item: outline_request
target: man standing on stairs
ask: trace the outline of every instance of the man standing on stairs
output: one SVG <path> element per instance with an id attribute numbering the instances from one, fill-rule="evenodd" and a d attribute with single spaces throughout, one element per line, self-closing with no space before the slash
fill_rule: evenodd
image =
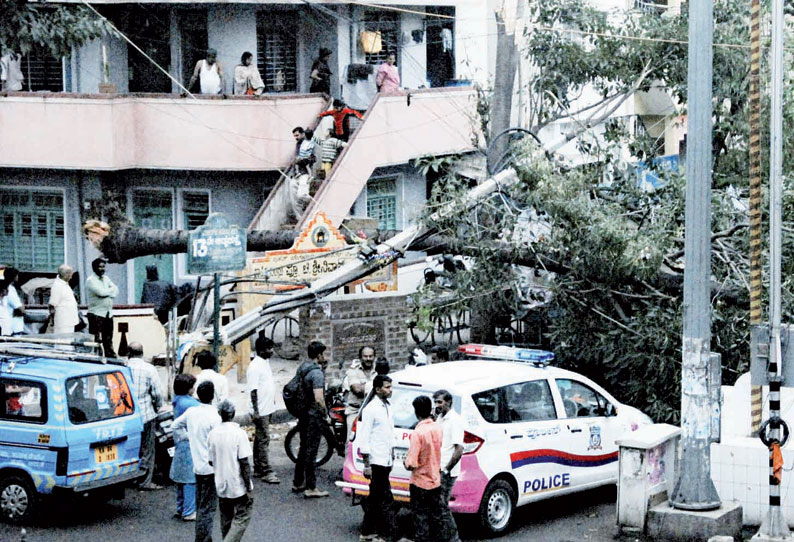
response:
<path id="1" fill-rule="evenodd" d="M 332 116 L 334 121 L 334 127 L 331 136 L 346 142 L 349 138 L 351 133 L 349 122 L 349 117 L 354 116 L 361 120 L 362 116 L 359 112 L 347 107 L 343 100 L 335 99 L 333 102 L 333 109 L 319 114 L 318 117 Z"/>

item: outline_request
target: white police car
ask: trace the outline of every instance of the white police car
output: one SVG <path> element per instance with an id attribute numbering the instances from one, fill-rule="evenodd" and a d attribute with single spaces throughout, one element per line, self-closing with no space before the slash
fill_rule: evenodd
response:
<path id="1" fill-rule="evenodd" d="M 391 475 L 392 488 L 398 500 L 406 500 L 410 475 L 402 464 L 416 420 L 411 403 L 417 395 L 432 395 L 436 390 L 447 389 L 453 396 L 453 407 L 463 418 L 465 427 L 462 469 L 451 494 L 450 509 L 458 514 L 478 514 L 481 525 L 493 535 L 508 529 L 517 507 L 531 502 L 617 482 L 618 448 L 615 442 L 620 436 L 653 421 L 637 409 L 621 404 L 602 388 L 582 375 L 547 365 L 555 356 L 549 351 L 469 344 L 459 347 L 463 353 L 489 360 L 471 360 L 408 368 L 393 374 L 393 408 L 395 427 L 395 462 Z M 348 444 L 341 485 L 347 493 L 368 494 L 368 480 L 362 475 L 363 465 L 355 440 Z"/>

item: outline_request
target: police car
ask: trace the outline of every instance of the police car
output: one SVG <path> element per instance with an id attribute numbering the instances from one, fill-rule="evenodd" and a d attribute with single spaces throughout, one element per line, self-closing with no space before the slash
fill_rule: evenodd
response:
<path id="1" fill-rule="evenodd" d="M 430 396 L 439 389 L 447 389 L 453 396 L 453 408 L 463 418 L 465 429 L 461 472 L 451 493 L 450 508 L 456 514 L 478 514 L 480 524 L 491 535 L 507 530 L 519 507 L 535 501 L 617 482 L 618 448 L 615 442 L 620 436 L 653 421 L 639 410 L 620 403 L 601 387 L 582 375 L 550 366 L 555 355 L 548 351 L 470 344 L 460 347 L 460 351 L 478 359 L 407 368 L 390 375 L 393 380 L 392 409 L 395 427 L 394 466 L 391 475 L 391 483 L 396 500 L 407 500 L 410 474 L 402 465 L 416 421 L 411 403 L 418 394 Z M 363 463 L 355 439 L 348 444 L 341 486 L 347 494 L 364 495 L 368 494 L 368 480 L 362 475 Z"/>
<path id="2" fill-rule="evenodd" d="M 131 375 L 127 367 L 93 355 L 49 348 L 40 344 L 0 344 L 0 517 L 6 521 L 23 522 L 33 518 L 44 497 L 57 493 L 68 495 L 102 493 L 110 497 L 120 496 L 124 487 L 140 476 L 139 459 L 140 440 L 143 423 L 130 389 Z"/>

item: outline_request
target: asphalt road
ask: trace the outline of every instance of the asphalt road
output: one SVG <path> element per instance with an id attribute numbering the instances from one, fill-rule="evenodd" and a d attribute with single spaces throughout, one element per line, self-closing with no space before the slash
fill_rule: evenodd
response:
<path id="1" fill-rule="evenodd" d="M 49 501 L 40 520 L 26 527 L 26 542 L 193 542 L 194 523 L 185 523 L 171 518 L 175 509 L 173 488 L 150 492 L 128 491 L 124 500 L 99 503 L 86 499 Z M 271 446 L 276 472 L 283 482 L 278 485 L 268 485 L 257 481 L 255 489 L 254 516 L 244 539 L 248 541 L 299 542 L 321 540 L 325 542 L 357 542 L 362 513 L 360 507 L 351 507 L 350 502 L 332 483 L 341 476 L 342 458 L 336 457 L 318 471 L 318 485 L 331 491 L 330 498 L 310 500 L 291 493 L 292 464 L 283 452 L 283 440 L 275 440 Z M 521 508 L 510 532 L 499 540 L 508 541 L 527 540 L 557 542 L 579 541 L 612 542 L 615 531 L 615 488 L 611 487 L 538 503 Z M 474 522 L 466 518 L 459 518 L 460 537 L 464 540 L 479 540 Z M 21 542 L 20 528 L 0 523 L 0 542 Z M 214 541 L 221 541 L 219 526 L 216 520 Z"/>

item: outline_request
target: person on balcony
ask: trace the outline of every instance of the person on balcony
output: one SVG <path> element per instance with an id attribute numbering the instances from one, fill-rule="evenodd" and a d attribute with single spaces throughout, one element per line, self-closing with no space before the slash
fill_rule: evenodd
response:
<path id="1" fill-rule="evenodd" d="M 263 93 L 265 86 L 259 73 L 257 68 L 253 63 L 253 56 L 251 52 L 245 51 L 241 57 L 241 63 L 235 67 L 234 74 L 234 82 L 233 91 L 235 95 L 260 95 Z"/>
<path id="2" fill-rule="evenodd" d="M 187 86 L 189 91 L 198 79 L 200 82 L 200 90 L 201 94 L 219 94 L 223 92 L 224 85 L 223 82 L 223 71 L 220 65 L 217 61 L 217 51 L 214 49 L 208 49 L 206 59 L 199 60 L 196 65 L 192 76 Z"/>
<path id="3" fill-rule="evenodd" d="M 24 76 L 21 69 L 21 55 L 10 50 L 0 57 L 0 91 L 21 91 L 23 87 Z"/>
<path id="4" fill-rule="evenodd" d="M 396 66 L 396 53 L 390 52 L 387 57 L 387 60 L 378 67 L 376 78 L 376 85 L 380 93 L 387 94 L 396 92 L 400 90 L 400 77 L 398 69 Z"/>
<path id="5" fill-rule="evenodd" d="M 349 121 L 349 116 L 354 116 L 361 120 L 362 116 L 359 112 L 352 109 L 347 108 L 345 103 L 342 100 L 336 99 L 333 102 L 333 109 L 320 113 L 318 117 L 332 116 L 334 121 L 334 126 L 331 135 L 331 137 L 347 142 L 351 132 Z"/>
<path id="6" fill-rule="evenodd" d="M 312 64 L 310 76 L 311 81 L 310 92 L 314 93 L 318 92 L 326 95 L 330 95 L 330 80 L 332 73 L 329 67 L 328 62 L 332 52 L 326 48 L 320 48 L 318 57 Z"/>

